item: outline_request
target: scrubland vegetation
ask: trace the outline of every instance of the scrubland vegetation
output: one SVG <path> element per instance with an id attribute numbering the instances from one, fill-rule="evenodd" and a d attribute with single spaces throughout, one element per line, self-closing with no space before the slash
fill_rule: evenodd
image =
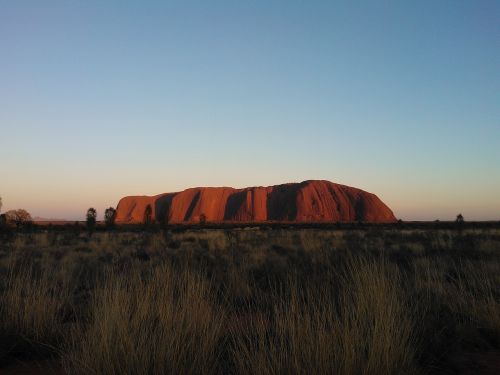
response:
<path id="1" fill-rule="evenodd" d="M 343 230 L 325 229 L 268 229 L 264 228 L 198 229 L 133 232 L 104 231 L 91 234 L 82 230 L 3 233 L 0 242 L 0 371 L 6 372 L 20 363 L 50 362 L 52 370 L 72 374 L 300 374 L 370 374 L 497 373 L 500 360 L 500 228 L 423 229 L 399 228 L 395 226 Z"/>

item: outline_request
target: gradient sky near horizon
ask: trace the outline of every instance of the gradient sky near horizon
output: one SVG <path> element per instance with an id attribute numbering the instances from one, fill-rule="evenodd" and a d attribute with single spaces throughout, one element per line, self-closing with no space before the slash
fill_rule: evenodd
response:
<path id="1" fill-rule="evenodd" d="M 18 1 L 0 1 L 0 193 L 4 210 L 23 207 L 38 217 L 82 219 L 87 208 L 94 205 L 100 213 L 126 195 L 149 195 L 196 186 L 255 186 L 323 178 L 373 192 L 392 208 L 398 218 L 409 220 L 453 219 L 460 211 L 467 220 L 500 220 L 500 4 L 496 1 L 251 1 Z"/>

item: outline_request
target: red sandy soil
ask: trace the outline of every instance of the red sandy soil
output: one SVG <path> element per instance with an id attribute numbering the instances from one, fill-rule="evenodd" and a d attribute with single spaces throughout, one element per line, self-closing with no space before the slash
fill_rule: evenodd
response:
<path id="1" fill-rule="evenodd" d="M 461 358 L 457 358 L 452 364 L 452 368 L 450 373 L 454 373 L 458 375 L 495 375 L 500 374 L 500 353 L 496 352 L 487 352 L 485 353 L 465 353 Z M 0 369 L 0 374 L 5 375 L 43 375 L 47 374 L 60 375 L 66 374 L 60 365 L 57 360 L 41 360 L 43 361 L 19 362 L 13 363 L 6 367 Z"/>
<path id="2" fill-rule="evenodd" d="M 52 220 L 38 220 L 34 219 L 33 222 L 34 224 L 42 226 L 57 225 L 67 225 L 71 224 L 72 225 L 76 222 L 77 222 L 82 225 L 85 225 L 85 222 L 79 221 L 64 220 L 62 219 L 56 220 L 50 221 Z"/>
<path id="3" fill-rule="evenodd" d="M 500 352 L 484 352 L 482 353 L 465 353 L 460 358 L 456 358 L 453 362 L 453 369 L 457 374 L 464 375 L 496 375 L 500 374 Z"/>
<path id="4" fill-rule="evenodd" d="M 354 221 L 373 222 L 394 222 L 396 219 L 393 213 L 376 195 L 359 189 L 322 180 L 312 180 L 299 183 L 293 183 L 264 187 L 252 187 L 241 189 L 236 189 L 229 187 L 206 187 L 192 188 L 176 193 L 167 193 L 154 196 L 130 196 L 122 198 L 118 203 L 116 222 L 120 224 L 131 223 L 140 223 L 144 221 L 144 214 L 147 206 L 151 204 L 153 220 L 164 221 L 167 214 L 169 223 L 198 223 L 202 214 L 206 216 L 206 220 L 212 222 L 262 222 L 266 221 L 321 222 L 350 222 Z"/>
<path id="5" fill-rule="evenodd" d="M 449 373 L 454 373 L 458 375 L 495 375 L 500 374 L 500 352 L 485 352 L 483 353 L 465 353 L 459 358 L 451 362 L 451 368 Z M 24 362 L 20 361 L 12 363 L 9 366 L 0 368 L 0 374 L 5 375 L 43 375 L 47 374 L 60 375 L 66 374 L 57 360 L 43 360 L 39 361 L 30 361 Z"/>
<path id="6" fill-rule="evenodd" d="M 13 363 L 6 367 L 0 368 L 0 374 L 5 375 L 45 375 L 49 374 L 56 375 L 64 375 L 65 373 L 59 363 L 55 360 L 41 360 L 39 361 L 29 361 L 25 362 L 21 361 L 17 361 Z"/>

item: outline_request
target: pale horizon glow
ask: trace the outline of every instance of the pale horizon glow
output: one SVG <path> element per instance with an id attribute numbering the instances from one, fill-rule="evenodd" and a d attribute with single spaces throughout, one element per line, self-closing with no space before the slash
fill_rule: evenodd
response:
<path id="1" fill-rule="evenodd" d="M 402 220 L 452 220 L 460 212 L 468 220 L 500 220 L 500 50 L 498 46 L 500 5 L 492 1 L 426 1 L 412 3 L 325 1 L 297 2 L 212 2 L 44 1 L 2 2 L 0 6 L 0 193 L 3 203 L 2 212 L 22 207 L 37 217 L 82 220 L 88 207 L 96 207 L 101 218 L 105 208 L 116 204 L 125 195 L 153 195 L 199 186 L 263 186 L 321 178 L 376 193 Z"/>

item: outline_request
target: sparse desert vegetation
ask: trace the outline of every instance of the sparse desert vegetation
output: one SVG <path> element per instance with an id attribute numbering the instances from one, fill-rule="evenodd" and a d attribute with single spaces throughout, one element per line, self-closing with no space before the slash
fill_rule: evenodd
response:
<path id="1" fill-rule="evenodd" d="M 494 225 L 441 228 L 394 225 L 341 228 L 259 227 L 221 228 L 202 227 L 138 230 L 86 230 L 77 226 L 63 230 L 40 228 L 2 233 L 0 243 L 0 367 L 6 373 L 21 363 L 49 362 L 59 373 L 80 374 L 123 374 L 206 373 L 248 374 L 307 373 L 361 374 L 496 373 L 500 362 L 500 228 Z"/>

